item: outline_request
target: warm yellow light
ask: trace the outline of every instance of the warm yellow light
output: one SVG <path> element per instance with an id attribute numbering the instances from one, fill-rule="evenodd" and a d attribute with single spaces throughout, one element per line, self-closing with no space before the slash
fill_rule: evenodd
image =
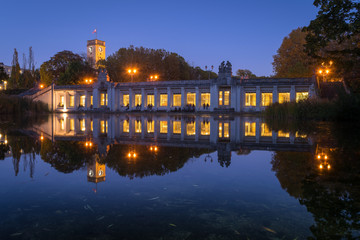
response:
<path id="1" fill-rule="evenodd" d="M 330 163 L 327 167 L 328 169 L 332 168 L 330 166 Z"/>
<path id="2" fill-rule="evenodd" d="M 324 159 L 327 159 L 329 157 L 326 155 L 325 154 Z"/>
<path id="3" fill-rule="evenodd" d="M 330 71 L 331 70 L 326 69 L 326 73 L 327 75 Z"/>
<path id="4" fill-rule="evenodd" d="M 4 81 L 4 84 L 7 84 L 7 81 Z"/>
<path id="5" fill-rule="evenodd" d="M 42 135 L 40 138 L 41 142 L 44 138 Z"/>
<path id="6" fill-rule="evenodd" d="M 40 86 L 41 89 L 45 87 L 44 86 L 42 83 Z"/>
<path id="7" fill-rule="evenodd" d="M 88 79 L 86 79 L 85 82 L 88 83 Z"/>
<path id="8" fill-rule="evenodd" d="M 150 147 L 150 150 L 153 151 L 153 147 Z"/>
<path id="9" fill-rule="evenodd" d="M 0 89 L 2 89 L 2 86 L 0 86 Z"/>
<path id="10" fill-rule="evenodd" d="M 320 163 L 319 168 L 322 169 L 323 167 L 322 163 L 321 165 Z"/>
<path id="11" fill-rule="evenodd" d="M 8 142 L 7 140 L 4 141 L 6 145 Z"/>
<path id="12" fill-rule="evenodd" d="M 131 157 L 131 153 L 128 153 L 128 157 Z"/>
<path id="13" fill-rule="evenodd" d="M 321 157 L 320 153 L 317 157 L 319 160 Z"/>
<path id="14" fill-rule="evenodd" d="M 89 79 L 90 84 L 92 81 L 92 79 Z"/>
<path id="15" fill-rule="evenodd" d="M 0 140 L 2 138 L 2 134 L 0 134 Z"/>
<path id="16" fill-rule="evenodd" d="M 158 149 L 156 146 L 154 150 L 157 151 Z"/>
<path id="17" fill-rule="evenodd" d="M 131 69 L 128 69 L 128 73 L 131 73 Z"/>
<path id="18" fill-rule="evenodd" d="M 136 73 L 138 71 L 135 69 L 133 69 L 133 73 Z"/>
<path id="19" fill-rule="evenodd" d="M 136 153 L 133 153 L 133 157 L 135 158 L 136 157 Z"/>
<path id="20" fill-rule="evenodd" d="M 151 81 L 153 78 L 153 76 L 150 76 Z"/>
<path id="21" fill-rule="evenodd" d="M 324 72 L 321 70 L 318 71 L 320 75 L 321 74 Z"/>
<path id="22" fill-rule="evenodd" d="M 330 61 L 329 64 L 332 65 L 333 63 L 333 61 Z"/>
<path id="23" fill-rule="evenodd" d="M 92 142 L 89 143 L 90 147 L 92 146 Z"/>
<path id="24" fill-rule="evenodd" d="M 159 76 L 155 75 L 155 79 L 158 79 L 158 77 Z"/>
<path id="25" fill-rule="evenodd" d="M 85 144 L 85 146 L 88 146 L 89 145 L 87 141 Z"/>

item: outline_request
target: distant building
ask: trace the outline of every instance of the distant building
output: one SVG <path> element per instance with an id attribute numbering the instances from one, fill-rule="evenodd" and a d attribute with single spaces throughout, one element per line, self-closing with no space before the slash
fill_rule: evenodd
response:
<path id="1" fill-rule="evenodd" d="M 99 60 L 104 60 L 106 57 L 106 50 L 105 41 L 97 40 L 99 39 L 96 39 L 92 40 L 88 40 L 87 43 L 87 59 L 93 68 L 96 68 L 96 65 Z"/>
<path id="2" fill-rule="evenodd" d="M 12 67 L 10 66 L 8 66 L 4 65 L 1 61 L 0 63 L 0 67 L 3 67 L 6 73 L 10 76 L 11 75 L 11 71 Z"/>

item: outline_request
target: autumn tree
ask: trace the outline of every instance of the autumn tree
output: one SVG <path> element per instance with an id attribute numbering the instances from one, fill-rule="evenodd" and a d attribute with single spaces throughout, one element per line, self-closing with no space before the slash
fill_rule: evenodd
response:
<path id="1" fill-rule="evenodd" d="M 272 64 L 275 75 L 275 77 L 288 78 L 307 77 L 311 77 L 314 73 L 316 66 L 316 60 L 308 55 L 305 51 L 305 46 L 306 40 L 305 40 L 307 33 L 303 32 L 301 28 L 297 28 L 291 32 L 288 36 L 284 38 L 282 43 L 280 47 L 277 51 L 277 54 L 273 56 L 274 60 Z"/>
<path id="2" fill-rule="evenodd" d="M 95 78 L 96 74 L 95 70 L 79 55 L 71 52 L 72 51 L 63 51 L 56 54 L 47 61 L 42 64 L 40 68 L 40 74 L 41 82 L 49 86 L 53 81 L 57 84 L 77 84 L 81 83 L 84 78 L 88 77 Z"/>
<path id="3" fill-rule="evenodd" d="M 336 65 L 335 71 L 341 76 L 343 76 L 345 80 L 355 91 L 360 92 L 360 14 L 360 2 L 357 0 L 339 0 L 335 1 L 331 0 L 315 0 L 313 4 L 320 9 L 319 10 L 316 19 L 312 20 L 306 30 L 307 30 L 306 43 L 306 50 L 310 55 L 323 61 L 327 61 L 331 59 Z"/>
<path id="4" fill-rule="evenodd" d="M 108 57 L 107 60 L 100 63 L 105 65 L 109 75 L 112 81 L 121 82 L 127 82 L 131 79 L 126 69 L 133 68 L 137 69 L 137 73 L 133 77 L 133 81 L 146 81 L 150 75 L 159 74 L 159 80 L 173 80 L 208 79 L 208 73 L 199 67 L 193 67 L 188 64 L 183 57 L 175 53 L 169 52 L 163 49 L 154 49 L 130 46 L 129 48 L 121 48 L 116 52 Z M 211 72 L 210 77 L 215 78 L 216 74 Z"/>
<path id="5" fill-rule="evenodd" d="M 9 76 L 8 75 L 5 71 L 4 67 L 0 66 L 0 81 L 4 80 L 8 80 Z"/>

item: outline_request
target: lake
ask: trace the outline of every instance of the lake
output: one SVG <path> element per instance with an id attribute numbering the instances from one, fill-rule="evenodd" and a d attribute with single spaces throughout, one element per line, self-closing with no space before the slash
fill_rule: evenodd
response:
<path id="1" fill-rule="evenodd" d="M 352 124 L 268 122 L 258 116 L 171 114 L 162 113 L 152 114 L 133 113 L 129 114 L 57 114 L 30 119 L 26 118 L 0 118 L 0 202 L 2 206 L 0 210 L 0 239 L 217 239 L 351 239 L 360 237 L 360 172 L 360 128 Z"/>

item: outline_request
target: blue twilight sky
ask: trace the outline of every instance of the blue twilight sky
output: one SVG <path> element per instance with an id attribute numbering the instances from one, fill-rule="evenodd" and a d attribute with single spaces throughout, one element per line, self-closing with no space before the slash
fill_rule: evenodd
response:
<path id="1" fill-rule="evenodd" d="M 251 1 L 233 0 L 212 1 L 194 0 L 190 1 L 186 0 L 133 0 L 129 1 L 91 0 L 84 1 L 80 0 L 43 1 L 39 0 L 9 0 L 1 2 L 1 11 L 2 27 L 0 45 L 0 62 L 10 66 L 14 47 L 19 51 L 19 59 L 22 67 L 22 53 L 28 54 L 28 47 L 32 46 L 34 51 L 36 67 L 40 67 L 41 63 L 47 60 L 56 53 L 63 50 L 70 50 L 78 54 L 86 52 L 86 41 L 95 37 L 92 31 L 96 28 L 98 32 L 98 39 L 106 41 L 106 55 L 108 56 L 120 48 L 131 45 L 152 48 L 161 48 L 180 54 L 192 65 L 201 67 L 214 65 L 216 69 L 222 60 L 229 60 L 233 65 L 233 72 L 240 68 L 249 69 L 257 75 L 272 75 L 272 57 L 280 46 L 284 37 L 297 27 L 308 25 L 310 21 L 315 18 L 317 10 L 312 4 L 314 0 L 255 0 Z"/>

